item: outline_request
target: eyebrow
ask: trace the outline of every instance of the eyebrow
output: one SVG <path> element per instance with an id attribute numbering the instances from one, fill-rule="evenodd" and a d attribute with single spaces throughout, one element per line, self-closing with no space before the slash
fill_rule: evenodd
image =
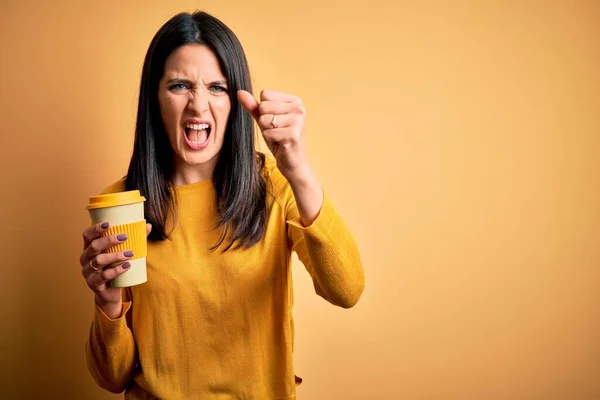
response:
<path id="1" fill-rule="evenodd" d="M 191 81 L 187 79 L 183 78 L 172 78 L 168 80 L 167 79 L 167 84 L 178 83 L 191 83 Z M 225 80 L 217 80 L 208 83 L 209 87 L 211 85 L 227 85 L 227 81 Z"/>

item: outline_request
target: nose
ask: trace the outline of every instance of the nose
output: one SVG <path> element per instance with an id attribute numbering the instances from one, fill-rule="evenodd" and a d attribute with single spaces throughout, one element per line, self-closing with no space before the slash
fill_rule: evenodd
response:
<path id="1" fill-rule="evenodd" d="M 191 90 L 189 96 L 188 108 L 192 111 L 200 115 L 208 110 L 209 106 L 208 105 L 208 95 L 201 90 Z"/>

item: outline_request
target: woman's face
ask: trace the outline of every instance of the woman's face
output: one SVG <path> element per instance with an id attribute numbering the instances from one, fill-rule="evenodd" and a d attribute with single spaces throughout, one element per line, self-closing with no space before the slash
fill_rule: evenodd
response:
<path id="1" fill-rule="evenodd" d="M 231 107 L 231 101 L 228 93 L 226 80 L 220 68 L 218 59 L 208 46 L 196 44 L 188 44 L 177 49 L 167 59 L 164 68 L 164 74 L 159 83 L 158 98 L 162 120 L 175 156 L 175 178 L 180 184 L 210 178 L 221 149 Z"/>

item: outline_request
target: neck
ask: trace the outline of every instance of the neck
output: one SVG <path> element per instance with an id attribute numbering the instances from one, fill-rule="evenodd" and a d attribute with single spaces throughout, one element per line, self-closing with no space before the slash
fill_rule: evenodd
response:
<path id="1" fill-rule="evenodd" d="M 182 162 L 176 163 L 174 178 L 173 182 L 175 186 L 178 186 L 191 184 L 206 180 L 212 179 L 214 169 L 216 164 L 217 159 L 216 157 L 204 163 L 192 165 Z"/>

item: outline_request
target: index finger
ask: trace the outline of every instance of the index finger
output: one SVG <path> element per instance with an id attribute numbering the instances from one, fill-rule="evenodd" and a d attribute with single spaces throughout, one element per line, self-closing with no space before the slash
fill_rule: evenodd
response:
<path id="1" fill-rule="evenodd" d="M 303 105 L 302 99 L 296 96 L 290 94 L 272 90 L 265 89 L 261 91 L 260 96 L 261 102 L 269 100 L 276 100 L 290 103 L 298 105 Z"/>
<path id="2" fill-rule="evenodd" d="M 110 225 L 108 222 L 100 222 L 85 229 L 83 233 L 83 248 L 84 250 L 89 246 L 92 241 L 101 236 L 101 234 L 107 231 Z"/>

